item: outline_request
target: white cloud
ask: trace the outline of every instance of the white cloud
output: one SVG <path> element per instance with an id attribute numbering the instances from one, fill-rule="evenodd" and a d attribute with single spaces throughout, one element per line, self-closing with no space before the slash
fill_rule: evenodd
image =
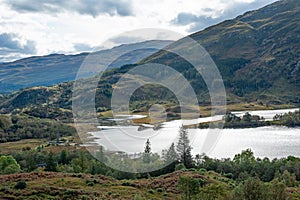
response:
<path id="1" fill-rule="evenodd" d="M 192 31 L 196 31 L 214 23 L 234 16 L 250 9 L 255 9 L 266 3 L 274 2 L 276 0 L 204 0 L 200 1 L 190 0 L 131 0 L 111 1 L 99 0 L 90 0 L 86 1 L 80 0 L 74 5 L 65 1 L 53 0 L 55 1 L 45 0 L 38 1 L 28 0 L 11 1 L 5 0 L 0 0 L 0 33 L 15 33 L 26 40 L 35 42 L 36 52 L 39 55 L 59 52 L 66 53 L 78 52 L 79 47 L 88 47 L 103 46 L 103 42 L 113 37 L 117 37 L 120 33 L 136 29 L 151 28 L 158 28 L 165 29 L 177 32 L 182 35 L 186 35 Z M 184 23 L 175 22 L 182 13 L 186 13 L 186 17 L 191 17 Z M 141 37 L 148 39 L 163 39 L 158 34 L 155 38 L 148 38 L 142 34 Z M 112 42 L 107 46 L 121 43 L 122 41 Z M 175 39 L 170 37 L 164 39 Z"/>

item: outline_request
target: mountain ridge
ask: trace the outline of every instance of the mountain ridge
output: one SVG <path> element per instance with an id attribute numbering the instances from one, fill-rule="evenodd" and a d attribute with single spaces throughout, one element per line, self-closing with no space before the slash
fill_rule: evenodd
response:
<path id="1" fill-rule="evenodd" d="M 39 86 L 49 86 L 54 84 L 58 84 L 63 82 L 75 80 L 76 75 L 82 62 L 90 53 L 85 52 L 73 55 L 57 54 L 53 54 L 42 56 L 34 56 L 7 63 L 0 63 L 0 93 L 9 93 L 26 87 Z M 120 45 L 112 48 L 98 51 L 93 53 L 100 57 L 100 65 L 108 66 L 108 68 L 115 68 L 127 64 L 135 63 L 143 58 L 148 56 L 172 42 L 168 40 L 151 40 L 147 41 Z M 85 77 L 89 77 L 98 74 L 100 71 L 95 71 L 85 75 Z M 119 55 L 111 64 L 112 55 Z M 131 54 L 125 54 L 122 52 L 130 52 Z"/>

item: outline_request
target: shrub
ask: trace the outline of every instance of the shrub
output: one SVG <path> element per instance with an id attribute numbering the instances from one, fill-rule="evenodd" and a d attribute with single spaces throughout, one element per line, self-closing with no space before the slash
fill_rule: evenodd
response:
<path id="1" fill-rule="evenodd" d="M 155 193 L 154 190 L 151 189 L 147 191 L 151 194 L 154 194 Z"/>
<path id="2" fill-rule="evenodd" d="M 232 173 L 231 173 L 224 174 L 225 177 L 230 179 L 234 179 L 232 178 L 234 177 Z"/>
<path id="3" fill-rule="evenodd" d="M 204 168 L 200 168 L 199 171 L 199 172 L 203 172 L 204 173 L 208 171 Z"/>
<path id="4" fill-rule="evenodd" d="M 122 186 L 128 186 L 135 187 L 135 184 L 127 181 L 125 182 L 124 183 L 123 181 Z"/>
<path id="5" fill-rule="evenodd" d="M 184 164 L 180 163 L 181 164 L 177 164 L 175 168 L 176 171 L 181 170 L 186 170 L 186 168 Z"/>
<path id="6" fill-rule="evenodd" d="M 157 190 L 156 191 L 161 193 L 162 191 L 163 193 L 163 189 L 161 188 L 157 188 Z"/>
<path id="7" fill-rule="evenodd" d="M 94 186 L 94 183 L 93 182 L 89 182 L 88 181 L 87 186 Z"/>
<path id="8" fill-rule="evenodd" d="M 25 181 L 21 181 L 17 182 L 17 184 L 13 187 L 16 189 L 24 189 L 28 186 L 27 185 Z"/>

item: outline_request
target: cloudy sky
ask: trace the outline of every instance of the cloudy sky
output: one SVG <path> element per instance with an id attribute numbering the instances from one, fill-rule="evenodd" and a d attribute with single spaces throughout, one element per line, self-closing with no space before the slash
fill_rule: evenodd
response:
<path id="1" fill-rule="evenodd" d="M 227 19 L 233 18 L 247 11 L 259 8 L 277 0 L 114 0 L 110 1 L 106 0 L 74 0 L 70 1 L 56 0 L 0 0 L 0 62 L 12 60 L 33 55 L 43 55 L 53 53 L 63 53 L 68 54 L 89 51 L 98 46 L 105 47 L 117 45 L 123 43 L 135 42 L 137 38 L 123 37 L 118 35 L 127 31 L 138 29 L 150 28 L 171 30 L 182 35 L 186 35 L 203 29 L 208 26 L 212 25 Z M 172 36 L 166 36 L 162 34 L 157 34 L 156 38 L 150 39 L 177 39 Z M 143 38 L 143 33 L 139 38 Z M 104 41 L 111 41 L 108 43 Z"/>

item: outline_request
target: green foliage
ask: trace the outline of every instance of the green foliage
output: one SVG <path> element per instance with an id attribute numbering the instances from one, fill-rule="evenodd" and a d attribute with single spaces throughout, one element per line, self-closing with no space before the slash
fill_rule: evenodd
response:
<path id="1" fill-rule="evenodd" d="M 278 123 L 276 124 L 284 125 L 289 127 L 293 127 L 300 126 L 300 110 L 294 112 L 290 112 L 282 115 L 278 115 L 274 116 L 274 118 L 273 119 Z"/>
<path id="2" fill-rule="evenodd" d="M 297 185 L 296 177 L 295 174 L 291 174 L 289 171 L 285 170 L 281 176 L 280 179 L 284 182 L 286 186 L 291 187 L 293 187 Z"/>
<path id="3" fill-rule="evenodd" d="M 227 113 L 224 117 L 225 122 L 224 127 L 225 128 L 249 128 L 263 126 L 268 126 L 272 123 L 269 121 L 263 121 L 265 120 L 261 117 L 256 115 L 252 115 L 247 112 L 241 117 L 239 117 L 232 113 Z"/>
<path id="4" fill-rule="evenodd" d="M 199 193 L 199 189 L 200 185 L 198 180 L 196 179 L 194 179 L 188 176 L 180 176 L 178 182 L 178 187 L 181 192 L 181 195 L 182 199 L 186 200 L 190 200 L 195 198 L 195 196 Z"/>
<path id="5" fill-rule="evenodd" d="M 63 122 L 68 123 L 72 122 L 72 112 L 68 110 L 60 108 L 56 106 L 42 105 L 39 104 L 37 105 L 25 107 L 27 108 L 23 110 L 23 113 L 28 114 L 26 115 L 32 116 L 38 118 L 44 118 L 51 119 Z"/>
<path id="6" fill-rule="evenodd" d="M 24 181 L 21 181 L 17 182 L 17 184 L 13 187 L 16 189 L 20 189 L 21 190 L 26 188 L 27 186 L 26 182 Z"/>
<path id="7" fill-rule="evenodd" d="M 0 142 L 16 141 L 21 139 L 40 138 L 48 138 L 52 139 L 56 138 L 56 134 L 59 133 L 60 136 L 70 136 L 76 132 L 75 128 L 62 123 L 51 120 L 45 119 L 41 119 L 24 115 L 12 115 L 11 118 L 5 117 L 4 115 L 0 115 L 2 119 L 7 118 L 1 122 L 5 121 L 5 129 L 2 133 L 0 128 Z"/>
<path id="8" fill-rule="evenodd" d="M 190 142 L 188 136 L 188 132 L 182 125 L 179 130 L 179 137 L 176 149 L 177 149 L 177 153 L 179 158 L 179 161 L 184 164 L 186 168 L 192 168 L 193 166 L 193 159 L 191 153 L 191 149 Z"/>
<path id="9" fill-rule="evenodd" d="M 9 130 L 8 129 L 11 127 L 12 123 L 10 119 L 8 119 L 10 118 L 4 115 L 0 115 L 0 131 L 1 129 L 5 132 Z"/>
<path id="10" fill-rule="evenodd" d="M 151 189 L 147 191 L 151 194 L 154 194 L 155 192 L 155 191 Z"/>
<path id="11" fill-rule="evenodd" d="M 176 161 L 177 161 L 177 156 L 178 158 L 177 152 L 176 152 L 174 143 L 172 143 L 168 150 L 165 152 L 163 156 L 164 156 L 164 159 L 165 163 L 172 163 Z"/>
<path id="12" fill-rule="evenodd" d="M 48 157 L 46 161 L 46 166 L 45 170 L 47 171 L 51 171 L 55 172 L 56 170 L 57 165 L 57 161 L 55 160 L 54 155 L 51 151 L 48 155 Z"/>
<path id="13" fill-rule="evenodd" d="M 233 199 L 241 199 L 250 200 L 254 199 L 271 200 L 283 200 L 288 199 L 288 195 L 286 189 L 286 185 L 282 182 L 281 182 L 277 179 L 275 179 L 269 183 L 265 183 L 261 182 L 258 178 L 255 178 L 251 177 L 246 180 L 239 185 L 239 186 L 234 189 L 233 194 Z"/>
<path id="14" fill-rule="evenodd" d="M 281 183 L 278 179 L 274 179 L 274 180 L 270 182 L 270 187 L 269 185 L 270 192 L 270 196 L 269 194 L 270 199 L 275 200 L 283 200 L 287 199 L 288 195 L 287 196 L 286 186 L 282 181 Z"/>
<path id="15" fill-rule="evenodd" d="M 151 149 L 151 145 L 149 139 L 147 139 L 145 146 L 145 148 L 143 154 L 143 159 L 144 163 L 150 163 Z"/>
<path id="16" fill-rule="evenodd" d="M 186 170 L 186 168 L 184 164 L 182 163 L 180 163 L 175 166 L 175 171 L 182 170 Z"/>
<path id="17" fill-rule="evenodd" d="M 64 164 L 68 164 L 69 162 L 69 156 L 67 151 L 66 150 L 62 150 L 60 156 L 60 163 Z"/>
<path id="18" fill-rule="evenodd" d="M 20 170 L 20 166 L 14 158 L 10 155 L 8 156 L 1 156 L 0 159 L 0 174 L 7 174 L 18 173 Z"/>
<path id="19" fill-rule="evenodd" d="M 211 184 L 207 184 L 200 188 L 200 192 L 198 195 L 198 199 L 208 200 L 212 200 L 225 199 L 225 197 L 229 195 L 228 187 L 227 189 L 223 184 L 217 183 L 209 183 Z"/>
<path id="20" fill-rule="evenodd" d="M 252 178 L 247 179 L 242 185 L 243 195 L 243 196 L 245 200 L 249 200 L 258 199 L 262 200 L 267 199 L 267 195 L 265 186 L 264 185 L 259 179 L 250 177 Z"/>

